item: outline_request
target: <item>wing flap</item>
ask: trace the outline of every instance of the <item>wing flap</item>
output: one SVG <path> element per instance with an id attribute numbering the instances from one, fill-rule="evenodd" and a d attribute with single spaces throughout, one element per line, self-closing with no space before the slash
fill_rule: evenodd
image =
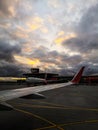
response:
<path id="1" fill-rule="evenodd" d="M 45 99 L 45 96 L 41 94 L 37 93 L 33 93 L 35 94 L 31 94 L 24 96 L 23 96 L 19 98 L 30 99 Z"/>

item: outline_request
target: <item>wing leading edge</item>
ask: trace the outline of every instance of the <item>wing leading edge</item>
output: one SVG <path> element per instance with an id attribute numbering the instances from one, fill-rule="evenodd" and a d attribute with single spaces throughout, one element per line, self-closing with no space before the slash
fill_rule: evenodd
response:
<path id="1" fill-rule="evenodd" d="M 78 84 L 80 80 L 85 67 L 82 67 L 78 72 L 73 78 L 70 82 L 64 83 L 55 84 L 47 85 L 43 85 L 35 87 L 31 87 L 25 88 L 16 89 L 8 90 L 0 91 L 0 108 L 2 108 L 4 110 L 10 110 L 14 108 L 10 105 L 6 103 L 5 102 L 5 101 L 10 100 L 12 99 L 22 97 L 20 98 L 25 98 L 29 99 L 32 98 L 32 99 L 36 97 L 36 98 L 39 97 L 37 98 L 41 98 L 45 97 L 41 94 L 38 93 L 41 92 L 54 89 L 63 87 L 68 86 L 75 84 Z"/>

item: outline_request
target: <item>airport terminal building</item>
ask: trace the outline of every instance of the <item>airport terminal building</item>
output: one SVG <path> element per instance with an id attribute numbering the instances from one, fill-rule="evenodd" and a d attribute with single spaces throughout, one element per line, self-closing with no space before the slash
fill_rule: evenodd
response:
<path id="1" fill-rule="evenodd" d="M 70 81 L 73 77 L 74 76 L 62 76 L 58 74 L 54 73 L 52 73 L 40 72 L 39 68 L 31 68 L 31 73 L 26 73 L 22 75 L 26 77 L 26 78 L 29 77 L 34 77 L 41 78 L 45 79 L 49 81 L 50 79 L 51 83 L 57 83 L 66 82 Z M 88 85 L 93 84 L 98 84 L 98 74 L 94 74 L 96 75 L 82 76 L 80 83 L 83 84 L 90 84 Z"/>
<path id="2" fill-rule="evenodd" d="M 59 75 L 57 74 L 52 73 L 40 72 L 39 68 L 31 68 L 31 73 L 26 73 L 22 75 L 26 77 L 26 78 L 31 77 L 44 78 L 42 79 L 50 80 L 54 79 Z"/>

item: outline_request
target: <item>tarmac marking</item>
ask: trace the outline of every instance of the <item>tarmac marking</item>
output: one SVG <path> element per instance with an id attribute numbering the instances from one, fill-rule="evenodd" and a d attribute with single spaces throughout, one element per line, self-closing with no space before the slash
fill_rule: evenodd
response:
<path id="1" fill-rule="evenodd" d="M 67 107 L 64 105 L 52 103 L 47 102 L 43 101 L 38 100 L 40 101 L 36 100 L 34 100 L 35 103 L 36 101 L 42 103 L 48 104 L 53 106 L 53 107 L 57 106 L 55 107 L 64 107 L 61 109 L 77 109 L 81 110 L 82 109 L 83 110 L 96 111 L 97 113 L 98 109 L 94 108 L 85 108 L 79 107 L 67 106 Z"/>
<path id="2" fill-rule="evenodd" d="M 14 110 L 21 112 L 34 117 L 38 119 L 42 120 L 52 125 L 53 128 L 58 128 L 60 130 L 65 130 L 59 126 L 58 126 L 54 123 L 40 116 L 27 111 L 20 109 L 14 108 Z"/>
<path id="3" fill-rule="evenodd" d="M 43 127 L 35 129 L 33 130 L 47 130 L 45 129 L 56 128 L 53 126 L 49 126 L 47 127 Z M 63 128 L 60 130 L 65 130 Z M 58 125 L 57 124 L 57 126 L 58 126 Z"/>
<path id="4" fill-rule="evenodd" d="M 59 124 L 57 125 L 61 127 L 66 126 L 79 124 L 92 123 L 97 123 L 98 121 L 98 120 L 85 120 L 87 121 L 83 121 L 71 122 L 63 124 Z M 46 129 L 55 128 L 54 126 L 47 126 L 49 127 L 44 127 L 36 129 L 33 130 L 42 130 Z"/>
<path id="5" fill-rule="evenodd" d="M 60 106 L 50 106 L 42 105 L 38 105 L 24 104 L 22 103 L 21 105 L 20 103 L 16 104 L 15 103 L 12 105 L 19 106 L 27 107 L 36 108 L 43 108 L 56 109 L 60 109 L 69 110 L 67 109 L 74 110 L 72 109 L 76 110 L 80 110 L 89 111 L 94 111 L 98 112 L 98 109 L 92 108 L 88 108 L 74 107 L 68 107 L 62 106 L 64 107 Z"/>
<path id="6" fill-rule="evenodd" d="M 60 127 L 71 125 L 81 124 L 90 123 L 98 123 L 98 120 L 87 120 L 83 121 L 71 122 L 63 124 L 55 124 L 51 122 L 46 119 L 45 119 L 42 117 L 39 118 L 41 119 L 47 122 L 47 120 L 49 124 L 52 124 L 50 126 L 39 128 L 33 130 L 41 130 L 53 128 L 57 128 L 61 130 L 65 130 L 64 129 Z M 37 108 L 35 107 L 40 108 L 44 108 L 57 109 L 66 109 L 64 110 L 69 109 L 75 109 L 84 110 L 88 111 L 86 110 L 93 111 L 98 111 L 98 109 L 83 108 L 73 107 L 75 108 L 71 107 L 70 108 L 68 107 L 69 108 L 62 107 L 64 108 L 57 106 L 45 106 L 37 105 L 23 104 L 17 104 L 15 105 L 22 106 L 30 107 Z M 36 116 L 35 115 L 34 113 L 35 118 L 36 117 L 38 118 L 40 117 L 36 115 Z M 26 113 L 28 113 L 33 115 L 32 113 L 28 112 Z"/>
<path id="7" fill-rule="evenodd" d="M 45 104 L 55 105 L 53 106 L 37 105 L 23 104 L 13 104 L 17 106 L 30 107 L 37 108 L 35 107 L 40 108 L 46 108 L 50 109 L 48 108 L 53 109 L 65 109 L 65 110 L 69 109 L 73 109 L 78 110 L 76 109 L 81 110 L 92 111 L 96 111 L 97 113 L 98 109 L 92 108 L 87 108 L 73 107 L 66 107 L 63 105 L 56 104 L 52 103 L 44 102 L 43 101 L 40 103 L 47 103 Z M 60 127 L 71 125 L 81 124 L 88 123 L 94 123 L 98 122 L 98 120 L 91 120 L 83 121 L 71 122 L 63 124 L 57 124 L 57 125 L 51 122 L 46 119 L 43 121 L 47 121 L 45 122 L 49 121 L 47 122 L 52 125 L 49 126 L 35 129 L 33 130 L 41 130 L 53 128 L 57 128 L 61 130 L 65 130 L 64 129 Z M 38 117 L 36 118 L 40 117 L 40 119 L 44 119 L 45 118 L 35 115 Z M 26 112 L 30 115 L 33 115 L 32 113 L 30 114 L 30 112 Z"/>
<path id="8" fill-rule="evenodd" d="M 38 102 L 47 104 L 55 106 L 61 106 L 66 107 L 63 105 L 53 103 L 45 102 L 46 101 L 42 101 L 38 100 L 40 101 L 36 100 L 31 100 L 35 102 L 37 101 Z"/>
<path id="9" fill-rule="evenodd" d="M 57 106 L 51 106 L 41 105 L 37 105 L 25 104 L 22 103 L 21 105 L 20 103 L 16 104 L 15 103 L 12 105 L 25 107 L 36 108 L 43 108 L 56 109 L 67 109 L 69 108 L 65 108 L 63 107 L 64 108 Z"/>
<path id="10" fill-rule="evenodd" d="M 98 123 L 98 120 L 87 120 L 83 121 L 71 122 L 63 124 L 59 124 L 58 126 L 62 126 L 73 125 L 79 124 L 92 123 Z"/>

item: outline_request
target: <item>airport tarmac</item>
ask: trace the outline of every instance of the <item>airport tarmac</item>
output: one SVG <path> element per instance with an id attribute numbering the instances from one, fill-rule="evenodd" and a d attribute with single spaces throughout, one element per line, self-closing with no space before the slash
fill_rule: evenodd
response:
<path id="1" fill-rule="evenodd" d="M 40 93 L 45 95 L 47 99 L 27 100 L 19 98 L 7 102 L 14 106 L 14 110 L 10 111 L 0 111 L 0 129 L 3 130 L 51 130 L 98 130 L 98 85 L 94 86 L 84 85 L 76 85 L 61 88 L 47 91 Z M 4 89 L 6 88 L 10 88 L 10 86 L 2 86 L 1 84 L 0 89 L 4 87 Z M 11 88 L 15 88 L 17 87 L 19 88 L 21 86 L 11 86 Z"/>

